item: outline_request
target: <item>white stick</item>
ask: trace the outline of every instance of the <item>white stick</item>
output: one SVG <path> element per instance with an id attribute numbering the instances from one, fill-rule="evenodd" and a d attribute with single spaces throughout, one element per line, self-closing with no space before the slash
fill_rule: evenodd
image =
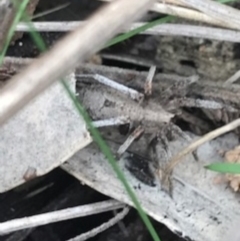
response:
<path id="1" fill-rule="evenodd" d="M 240 126 L 240 119 L 237 119 L 224 126 L 217 129 L 206 134 L 190 144 L 190 145 L 185 148 L 173 157 L 172 158 L 168 163 L 166 168 L 165 169 L 166 174 L 170 174 L 173 169 L 182 159 L 184 157 L 188 154 L 195 150 L 201 145 L 202 145 L 207 142 L 212 140 L 219 136 L 231 131 Z"/>
<path id="2" fill-rule="evenodd" d="M 91 77 L 93 78 L 100 83 L 110 87 L 119 91 L 129 96 L 134 100 L 140 101 L 144 96 L 143 94 L 135 90 L 117 82 L 106 77 L 98 74 L 94 74 L 96 75 L 75 75 L 78 77 Z"/>
<path id="3" fill-rule="evenodd" d="M 192 37 L 216 40 L 223 41 L 236 42 L 240 42 L 240 32 L 238 31 L 218 28 L 199 26 L 190 25 L 182 24 L 161 24 L 145 31 L 139 34 L 159 35 L 182 36 L 188 37 Z M 34 25 L 38 31 L 62 32 L 71 31 L 79 26 L 83 26 L 85 22 L 35 22 Z M 142 22 L 140 23 L 136 23 L 132 24 L 127 27 L 121 29 L 121 32 L 126 32 L 142 26 L 147 23 Z M 18 26 L 18 31 L 23 31 L 30 32 L 29 28 L 26 24 L 22 23 Z"/>
<path id="4" fill-rule="evenodd" d="M 95 228 L 88 232 L 80 235 L 68 240 L 69 241 L 84 241 L 93 237 L 102 232 L 106 230 L 112 226 L 114 225 L 125 217 L 128 213 L 130 209 L 129 207 L 125 207 L 124 209 L 113 218 L 112 218 L 106 222 L 100 225 L 99 227 Z"/>
<path id="5" fill-rule="evenodd" d="M 157 35 L 178 36 L 192 37 L 199 38 L 209 39 L 221 41 L 238 42 L 240 42 L 240 31 L 230 30 L 218 28 L 199 26 L 180 24 L 162 24 L 157 26 L 156 26 L 142 33 L 142 34 Z M 143 25 L 138 23 L 133 25 L 130 29 L 131 30 L 137 27 L 141 26 Z"/>
<path id="6" fill-rule="evenodd" d="M 199 99 L 185 98 L 181 100 L 177 99 L 176 98 L 176 102 L 177 102 L 179 106 L 184 107 L 191 107 L 207 109 L 218 110 L 220 110 L 224 108 L 228 111 L 231 112 L 239 112 L 234 108 L 225 104 L 219 103 L 213 100 L 205 100 Z"/>
<path id="7" fill-rule="evenodd" d="M 70 21 L 56 22 L 52 21 L 48 22 L 39 22 L 35 21 L 37 22 L 32 22 L 32 24 L 36 30 L 36 31 L 41 32 L 66 32 L 71 31 L 75 29 L 80 26 L 82 26 L 87 22 L 81 21 Z M 21 22 L 17 25 L 16 30 L 16 31 L 23 32 L 28 32 L 32 31 L 28 23 L 22 22 Z"/>
<path id="8" fill-rule="evenodd" d="M 47 213 L 33 216 L 29 217 L 22 218 L 0 223 L 0 235 L 4 235 L 18 230 L 30 228 L 47 224 L 61 221 L 91 215 L 109 211 L 112 210 L 121 208 L 125 205 L 115 200 L 108 200 L 110 201 L 105 201 L 97 203 L 85 205 L 80 206 L 66 209 Z"/>
<path id="9" fill-rule="evenodd" d="M 150 70 L 149 70 L 147 78 L 146 78 L 144 91 L 146 96 L 150 96 L 152 93 L 152 81 L 156 71 L 156 66 L 151 66 Z"/>
<path id="10" fill-rule="evenodd" d="M 130 57 L 126 56 L 122 56 L 118 54 L 113 54 L 101 53 L 101 57 L 104 59 L 116 60 L 118 61 L 130 63 L 134 64 L 138 66 L 150 67 L 148 68 L 150 68 L 153 63 L 153 61 L 140 58 L 139 57 L 135 58 Z"/>
<path id="11" fill-rule="evenodd" d="M 93 121 L 92 124 L 97 128 L 111 126 L 115 126 L 124 124 L 129 123 L 129 121 L 127 117 L 115 117 L 117 118 L 112 118 L 103 120 Z"/>
<path id="12" fill-rule="evenodd" d="M 240 77 L 240 70 L 238 71 L 228 79 L 226 80 L 224 84 L 227 85 L 231 84 L 237 81 Z"/>
<path id="13" fill-rule="evenodd" d="M 140 126 L 136 128 L 133 132 L 133 133 L 130 134 L 126 140 L 119 148 L 117 152 L 118 157 L 120 157 L 129 147 L 136 138 L 137 138 L 143 133 L 144 129 Z"/>

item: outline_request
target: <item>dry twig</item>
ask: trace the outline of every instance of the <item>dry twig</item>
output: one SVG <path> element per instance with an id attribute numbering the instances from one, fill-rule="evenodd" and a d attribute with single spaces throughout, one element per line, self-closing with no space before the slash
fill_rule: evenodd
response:
<path id="1" fill-rule="evenodd" d="M 13 77 L 5 87 L 0 91 L 0 101 L 1 105 L 0 112 L 0 126 L 4 123 L 12 116 L 39 94 L 61 77 L 67 74 L 67 72 L 76 67 L 79 62 L 91 55 L 101 48 L 105 43 L 108 40 L 117 33 L 123 26 L 136 19 L 149 9 L 154 1 L 155 0 L 118 0 L 101 8 L 98 12 L 91 17 L 86 25 L 79 27 L 55 45 L 50 51 L 34 61 L 20 73 Z M 112 24 L 105 24 L 110 22 Z"/>
<path id="2" fill-rule="evenodd" d="M 81 78 L 87 77 L 91 77 L 100 83 L 112 88 L 129 96 L 134 100 L 135 100 L 139 101 L 143 99 L 143 94 L 135 90 L 117 82 L 106 77 L 98 74 L 93 74 L 95 75 L 75 75 L 78 77 L 83 77 Z"/>
<path id="3" fill-rule="evenodd" d="M 199 26 L 180 24 L 164 24 L 153 27 L 144 32 L 144 34 L 159 35 L 176 36 L 180 36 L 191 37 L 209 39 L 221 41 L 238 42 L 240 41 L 240 32 L 238 31 L 211 27 Z M 133 25 L 135 26 L 130 28 L 131 30 L 137 27 L 139 27 L 143 25 L 144 24 L 139 23 Z"/>
<path id="4" fill-rule="evenodd" d="M 92 124 L 97 128 L 103 127 L 112 126 L 120 125 L 129 123 L 129 119 L 127 117 L 121 116 L 120 117 L 112 118 L 103 120 L 93 121 Z"/>
<path id="5" fill-rule="evenodd" d="M 93 237 L 102 232 L 106 230 L 117 223 L 125 217 L 128 213 L 130 209 L 129 207 L 125 207 L 120 213 L 116 214 L 117 215 L 106 222 L 102 224 L 98 227 L 93 229 L 90 231 L 80 235 L 68 240 L 69 241 L 84 241 Z"/>
<path id="6" fill-rule="evenodd" d="M 239 70 L 235 73 L 233 74 L 235 75 L 233 75 L 224 82 L 225 85 L 233 84 L 235 82 L 240 78 L 240 70 Z"/>
<path id="7" fill-rule="evenodd" d="M 231 131 L 240 126 L 240 119 L 238 119 L 222 127 L 210 132 L 197 140 L 193 142 L 188 146 L 172 158 L 167 165 L 165 169 L 165 173 L 164 178 L 166 178 L 172 171 L 175 166 L 181 161 L 183 157 L 197 149 L 199 146 L 207 142 L 212 140 L 221 135 Z"/>
<path id="8" fill-rule="evenodd" d="M 130 134 L 126 140 L 119 148 L 117 152 L 118 157 L 120 157 L 129 147 L 133 142 L 135 140 L 143 133 L 144 129 L 140 126 L 139 126 L 133 131 L 134 132 Z"/>
<path id="9" fill-rule="evenodd" d="M 222 41 L 236 42 L 240 42 L 240 32 L 235 30 L 231 30 L 220 28 L 208 27 L 183 24 L 161 24 L 145 31 L 139 34 L 159 35 L 176 36 L 192 37 Z M 35 22 L 34 25 L 37 31 L 49 32 L 62 32 L 71 31 L 77 27 L 84 26 L 84 22 Z M 130 25 L 119 30 L 121 32 L 127 32 L 134 29 L 142 26 L 146 24 L 145 22 L 137 22 L 139 23 L 134 23 Z M 21 23 L 18 27 L 18 31 L 24 31 L 29 32 L 29 27 L 25 23 Z"/>
<path id="10" fill-rule="evenodd" d="M 152 81 L 156 71 L 156 66 L 151 66 L 150 70 L 149 70 L 147 78 L 145 82 L 144 90 L 144 94 L 147 96 L 150 96 L 152 93 Z"/>
<path id="11" fill-rule="evenodd" d="M 51 13 L 53 13 L 63 9 L 67 7 L 72 3 L 68 2 L 63 4 L 62 4 L 55 7 L 47 10 L 43 12 L 36 14 L 30 18 L 32 19 L 32 20 L 37 18 L 45 16 Z"/>
<path id="12" fill-rule="evenodd" d="M 110 201 L 105 201 L 97 203 L 85 205 L 80 206 L 66 209 L 33 216 L 29 217 L 21 218 L 9 221 L 2 223 L 0 223 L 0 235 L 2 235 L 19 230 L 24 229 L 30 228 L 47 224 L 75 218 L 82 217 L 112 210 L 121 208 L 125 205 L 115 200 L 108 200 Z"/>

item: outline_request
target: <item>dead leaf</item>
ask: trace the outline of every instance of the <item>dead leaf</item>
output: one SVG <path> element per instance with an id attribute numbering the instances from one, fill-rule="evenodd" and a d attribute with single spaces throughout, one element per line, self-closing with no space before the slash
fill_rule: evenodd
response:
<path id="1" fill-rule="evenodd" d="M 23 109 L 0 129 L 1 134 L 0 143 L 0 192 L 5 192 L 25 182 L 25 181 L 44 174 L 63 163 L 75 153 L 79 150 L 87 145 L 91 142 L 91 138 L 86 128 L 85 122 L 79 115 L 69 97 L 60 83 L 57 83 L 52 86 Z M 72 89 L 75 93 L 75 87 L 76 81 L 73 73 L 66 77 L 66 78 Z"/>
<path id="2" fill-rule="evenodd" d="M 188 155 L 180 165 L 176 166 L 173 175 L 173 185 L 172 198 L 164 192 L 159 189 L 159 186 L 155 187 L 149 186 L 139 181 L 132 175 L 128 171 L 124 165 L 124 158 L 119 161 L 119 165 L 129 183 L 134 190 L 144 209 L 151 217 L 164 224 L 175 233 L 181 234 L 181 236 L 192 240 L 199 241 L 205 240 L 212 241 L 217 241 L 221 240 L 231 227 L 234 221 L 240 215 L 239 208 L 240 197 L 236 196 L 230 189 L 226 189 L 226 185 L 214 185 L 211 181 L 217 174 L 203 168 L 209 161 L 216 162 L 222 161 L 222 157 L 216 154 L 217 150 L 226 147 L 232 148 L 238 141 L 237 137 L 233 134 L 228 134 L 202 146 L 198 150 L 199 161 L 195 160 L 192 155 Z M 98 191 L 113 198 L 130 205 L 134 205 L 127 194 L 121 183 L 103 155 L 95 145 L 91 145 L 78 152 L 63 165 L 62 168 L 83 182 Z M 183 148 L 186 144 L 183 139 L 179 139 L 170 143 L 169 147 L 173 155 Z M 136 153 L 140 150 L 146 150 L 146 142 L 140 139 L 136 145 L 137 146 Z M 112 150 L 116 151 L 119 145 L 113 142 L 108 142 Z M 117 138 L 111 133 L 111 140 L 117 140 Z M 205 163 L 200 160 L 206 160 Z"/>

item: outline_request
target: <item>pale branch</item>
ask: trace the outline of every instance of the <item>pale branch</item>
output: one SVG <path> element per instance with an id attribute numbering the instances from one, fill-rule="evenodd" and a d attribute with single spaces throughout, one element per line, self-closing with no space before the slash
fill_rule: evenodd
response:
<path id="1" fill-rule="evenodd" d="M 8 221 L 1 223 L 0 224 L 0 235 L 8 234 L 8 233 L 20 230 L 48 224 L 65 220 L 73 219 L 74 218 L 83 217 L 108 211 L 121 208 L 125 205 L 115 200 L 107 200 L 109 201 L 105 201 L 97 203 L 84 205 L 51 212 L 43 214 L 36 215 L 34 216 L 21 218 Z"/>
<path id="2" fill-rule="evenodd" d="M 138 34 L 156 35 L 171 36 L 181 36 L 199 38 L 216 40 L 221 41 L 240 42 L 240 32 L 236 30 L 232 30 L 221 28 L 208 27 L 184 24 L 174 24 L 168 23 L 170 24 L 164 23 L 166 24 L 161 24 Z M 86 22 L 82 21 L 71 22 L 34 22 L 33 24 L 38 32 L 64 32 L 71 31 L 77 27 L 84 26 Z M 127 32 L 133 30 L 146 24 L 145 22 L 137 22 L 139 23 L 134 23 L 125 27 L 120 29 L 119 32 Z M 17 26 L 17 30 L 20 31 L 29 32 L 30 30 L 26 23 L 21 23 Z"/>

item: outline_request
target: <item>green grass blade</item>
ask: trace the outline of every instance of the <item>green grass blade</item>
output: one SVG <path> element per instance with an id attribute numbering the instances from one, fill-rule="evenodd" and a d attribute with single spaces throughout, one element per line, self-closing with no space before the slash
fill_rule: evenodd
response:
<path id="1" fill-rule="evenodd" d="M 238 1 L 236 0 L 219 0 L 217 1 L 223 4 L 234 2 Z"/>
<path id="2" fill-rule="evenodd" d="M 240 174 L 240 164 L 236 163 L 215 163 L 205 166 L 206 169 L 217 172 L 222 173 L 223 173 Z"/>
<path id="3" fill-rule="evenodd" d="M 1 51 L 0 56 L 0 65 L 2 64 L 4 56 L 6 55 L 7 50 L 12 38 L 14 35 L 15 30 L 17 25 L 21 18 L 29 1 L 30 0 L 24 0 L 19 4 L 18 9 L 15 16 L 12 24 L 7 34 L 5 43 Z M 16 7 L 17 3 L 17 2 L 13 1 L 13 3 Z"/>
<path id="4" fill-rule="evenodd" d="M 104 48 L 106 48 L 114 45 L 132 37 L 140 33 L 145 31 L 146 30 L 158 25 L 161 24 L 172 21 L 172 20 L 176 18 L 172 16 L 166 16 L 168 17 L 161 18 L 151 22 L 147 23 L 142 26 L 132 30 L 126 33 L 120 35 L 114 38 L 107 43 Z"/>
<path id="5" fill-rule="evenodd" d="M 41 52 L 45 52 L 47 49 L 46 45 L 40 34 L 37 32 L 34 26 L 29 17 L 30 16 L 27 16 L 24 12 L 23 16 L 23 20 L 27 23 L 29 28 L 31 31 L 30 30 L 30 35 L 33 41 Z"/>

